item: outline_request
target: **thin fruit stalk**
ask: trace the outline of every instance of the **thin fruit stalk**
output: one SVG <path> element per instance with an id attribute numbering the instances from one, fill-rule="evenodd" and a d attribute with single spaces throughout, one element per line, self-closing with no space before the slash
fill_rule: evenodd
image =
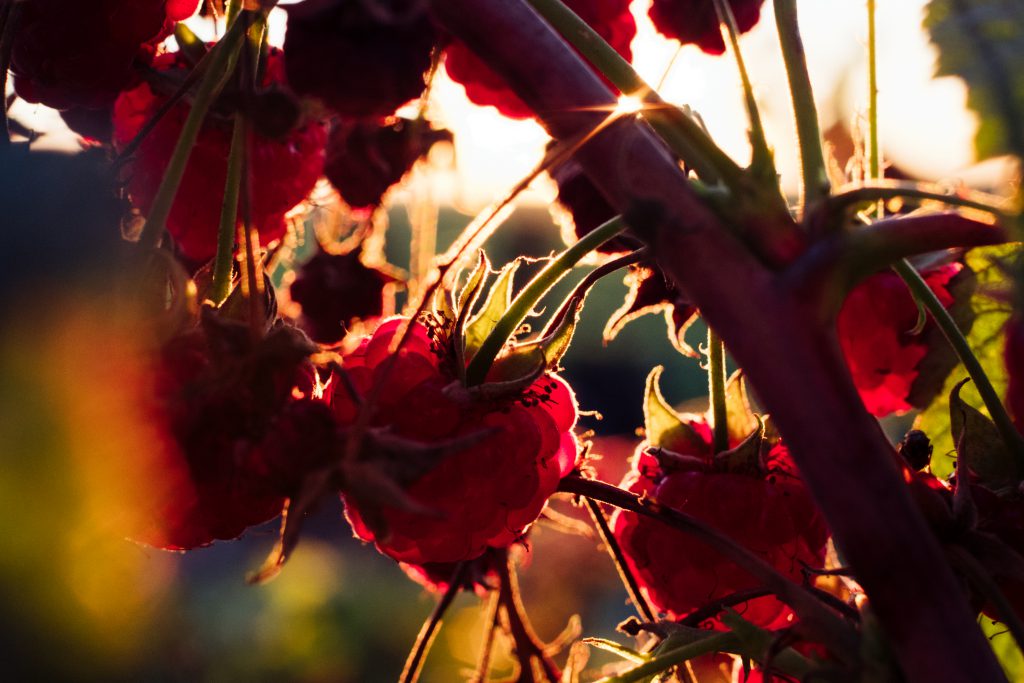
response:
<path id="1" fill-rule="evenodd" d="M 1001 672 L 938 545 L 902 483 L 890 444 L 863 406 L 845 368 L 832 332 L 821 324 L 816 303 L 794 285 L 795 274 L 785 279 L 754 258 L 698 199 L 663 147 L 638 124 L 625 122 L 609 129 L 582 149 L 576 158 L 616 209 L 624 211 L 637 236 L 650 243 L 669 276 L 695 303 L 727 344 L 779 426 L 804 477 L 869 597 L 910 682 L 1000 680 Z M 520 96 L 538 112 L 558 112 L 541 121 L 557 139 L 594 127 L 595 110 L 612 105 L 615 97 L 546 24 L 521 0 L 436 0 L 433 10 L 441 22 L 509 81 Z"/>

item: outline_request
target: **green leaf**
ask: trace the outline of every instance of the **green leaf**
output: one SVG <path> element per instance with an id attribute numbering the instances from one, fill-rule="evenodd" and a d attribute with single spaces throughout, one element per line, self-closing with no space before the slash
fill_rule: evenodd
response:
<path id="1" fill-rule="evenodd" d="M 676 413 L 663 397 L 659 385 L 661 376 L 664 370 L 664 366 L 655 366 L 647 377 L 644 407 L 644 423 L 647 442 L 653 446 L 687 454 L 702 454 L 709 451 L 710 446 L 689 423 L 698 418 L 694 416 L 686 416 Z"/>
<path id="2" fill-rule="evenodd" d="M 1003 261 L 1018 248 L 1008 245 L 973 250 L 967 253 L 966 264 L 974 271 L 977 278 L 977 290 L 969 303 L 976 317 L 966 338 L 998 394 L 1005 395 L 1007 380 L 1003 359 L 1004 334 L 1003 330 L 1011 312 L 1009 306 L 991 295 L 1007 284 Z M 914 427 L 925 432 L 931 440 L 934 448 L 931 466 L 932 473 L 941 478 L 947 477 L 953 472 L 955 444 L 953 440 L 948 406 L 944 400 L 934 400 L 915 420 Z M 948 376 L 940 397 L 949 396 L 957 383 L 967 377 L 967 371 L 960 365 Z M 965 402 L 987 414 L 980 398 L 972 384 L 964 387 L 960 395 Z"/>
<path id="3" fill-rule="evenodd" d="M 478 314 L 467 324 L 465 332 L 466 348 L 466 359 L 470 361 L 480 346 L 497 324 L 511 303 L 511 293 L 514 276 L 522 261 L 520 257 L 503 268 L 499 274 Z"/>
<path id="4" fill-rule="evenodd" d="M 974 145 L 980 159 L 1010 153 L 1024 158 L 1024 4 L 1018 0 L 933 0 L 928 5 L 924 24 L 939 52 L 937 76 L 960 76 L 968 85 L 968 106 L 978 114 L 980 122 Z"/>
<path id="5" fill-rule="evenodd" d="M 953 440 L 960 450 L 957 457 L 962 457 L 972 472 L 978 476 L 981 483 L 991 490 L 1013 489 L 1017 480 L 1015 460 L 1002 438 L 994 422 L 988 417 L 962 400 L 960 396 L 961 388 L 970 380 L 963 380 L 955 386 L 950 395 L 949 401 L 951 432 Z"/>

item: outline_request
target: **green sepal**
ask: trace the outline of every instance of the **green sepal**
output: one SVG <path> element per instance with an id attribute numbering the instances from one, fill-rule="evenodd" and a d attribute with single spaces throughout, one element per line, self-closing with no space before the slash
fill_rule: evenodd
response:
<path id="1" fill-rule="evenodd" d="M 465 344 L 465 329 L 471 314 L 472 310 L 482 291 L 487 278 L 487 274 L 490 270 L 490 263 L 484 251 L 480 250 L 478 254 L 478 261 L 467 282 L 458 295 L 455 322 L 452 336 L 456 358 L 456 366 L 462 379 L 464 379 L 466 363 Z"/>
<path id="2" fill-rule="evenodd" d="M 763 471 L 763 466 L 761 454 L 765 438 L 765 425 L 761 418 L 755 415 L 756 424 L 754 429 L 734 448 L 715 454 L 714 461 L 717 469 L 732 473 L 748 473 L 757 474 Z"/>
<path id="3" fill-rule="evenodd" d="M 685 416 L 675 412 L 662 395 L 659 384 L 664 367 L 656 366 L 649 374 L 646 381 L 644 408 L 644 423 L 646 438 L 650 445 L 686 454 L 703 454 L 709 452 L 710 446 L 689 423 L 699 418 L 695 415 Z"/>
<path id="4" fill-rule="evenodd" d="M 750 400 L 745 378 L 741 370 L 736 370 L 728 380 L 726 386 L 726 410 L 729 417 L 728 426 L 730 443 L 741 441 L 753 432 L 763 426 L 763 421 L 755 414 Z"/>
<path id="5" fill-rule="evenodd" d="M 577 298 L 570 302 L 570 309 L 568 313 L 553 331 L 545 337 L 513 346 L 509 351 L 496 359 L 488 376 L 489 380 L 506 382 L 519 380 L 537 371 L 538 366 L 542 363 L 541 372 L 547 369 L 555 369 L 568 349 L 577 325 L 582 304 L 582 298 Z"/>
<path id="6" fill-rule="evenodd" d="M 958 457 L 964 459 L 971 472 L 978 476 L 980 483 L 991 490 L 996 492 L 1015 489 L 1020 481 L 1020 474 L 1017 470 L 1014 458 L 1001 436 L 994 422 L 987 416 L 965 402 L 960 396 L 960 389 L 971 380 L 965 379 L 955 385 L 950 394 L 949 401 L 950 427 L 953 439 L 958 449 Z"/>
<path id="7" fill-rule="evenodd" d="M 497 279 L 491 287 L 485 301 L 476 315 L 470 320 L 465 329 L 465 352 L 467 362 L 472 360 L 476 352 L 510 306 L 512 298 L 512 288 L 514 277 L 523 259 L 519 257 L 501 269 Z"/>

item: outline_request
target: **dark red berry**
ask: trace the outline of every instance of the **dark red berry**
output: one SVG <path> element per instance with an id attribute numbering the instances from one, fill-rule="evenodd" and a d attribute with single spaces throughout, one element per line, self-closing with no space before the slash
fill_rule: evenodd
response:
<path id="1" fill-rule="evenodd" d="M 839 314 L 838 323 L 839 340 L 856 385 L 867 408 L 872 414 L 880 417 L 894 413 L 903 414 L 915 407 L 911 400 L 915 382 L 921 375 L 922 364 L 934 347 L 928 331 L 936 326 L 930 318 L 924 329 L 916 330 L 919 318 L 918 309 L 907 287 L 894 272 L 881 272 L 870 277 L 855 288 L 848 296 Z M 964 269 L 961 263 L 951 263 L 921 273 L 929 286 L 947 309 L 956 301 L 950 291 L 951 280 Z M 944 376 L 953 368 L 946 366 Z"/>
<path id="2" fill-rule="evenodd" d="M 708 54 L 721 54 L 726 50 L 713 0 L 653 0 L 649 15 L 657 30 L 667 37 L 679 40 L 682 44 L 695 44 Z M 747 32 L 757 24 L 764 0 L 728 0 L 740 32 Z"/>
<path id="3" fill-rule="evenodd" d="M 412 168 L 415 162 L 426 155 L 434 144 L 453 139 L 448 130 L 435 130 L 424 120 L 401 119 L 383 124 L 372 121 L 341 120 L 332 128 L 328 142 L 325 175 L 348 205 L 355 209 L 370 209 L 380 205 L 386 192 L 400 181 Z"/>
<path id="4" fill-rule="evenodd" d="M 464 44 L 455 40 L 446 48 L 445 69 L 451 78 L 465 87 L 467 97 L 476 104 L 495 107 L 506 116 L 514 118 L 530 118 L 535 113 L 506 85 L 505 81 Z M 566 0 L 566 5 L 582 18 L 610 45 L 628 61 L 632 58 L 631 43 L 636 34 L 636 23 L 629 9 L 630 0 Z"/>
<path id="5" fill-rule="evenodd" d="M 290 290 L 290 298 L 302 306 L 301 326 L 316 341 L 326 344 L 333 344 L 341 340 L 347 332 L 347 326 L 356 319 L 367 321 L 381 316 L 383 312 L 383 292 L 385 285 L 395 282 L 395 278 L 381 270 L 365 266 L 362 262 L 358 250 L 341 255 L 321 251 L 300 268 Z"/>
<path id="6" fill-rule="evenodd" d="M 186 18 L 195 12 L 200 0 L 95 0 L 91 2 L 69 2 L 65 0 L 33 0 L 24 3 L 11 56 L 11 67 L 18 95 L 27 101 L 61 109 L 76 107 L 103 108 L 113 103 L 120 91 L 139 81 L 138 67 L 144 67 L 152 61 L 159 43 L 171 33 L 175 22 Z"/>
<path id="7" fill-rule="evenodd" d="M 446 455 L 404 489 L 409 499 L 433 514 L 387 506 L 373 512 L 383 516 L 388 533 L 380 538 L 366 521 L 365 512 L 351 495 L 346 495 L 346 513 L 358 537 L 375 542 L 382 553 L 409 564 L 448 563 L 477 558 L 489 548 L 503 548 L 517 541 L 538 516 L 560 480 L 576 464 L 577 444 L 572 431 L 577 417 L 575 399 L 567 384 L 556 375 L 544 373 L 514 399 L 498 400 L 474 399 L 451 388 L 458 383 L 445 352 L 446 342 L 421 323 L 414 324 L 406 344 L 396 352 L 390 347 L 405 319 L 395 318 L 386 321 L 352 353 L 344 357 L 343 368 L 350 386 L 364 399 L 376 382 L 382 382 L 370 425 L 387 429 L 388 433 L 420 445 L 451 444 Z M 339 388 L 334 391 L 334 409 L 341 425 L 352 423 L 359 409 L 352 395 Z"/>
<path id="8" fill-rule="evenodd" d="M 271 139 L 254 131 L 250 148 L 249 165 L 251 180 L 251 218 L 263 245 L 282 237 L 286 231 L 285 214 L 303 200 L 313 188 L 322 171 L 327 132 L 321 122 L 310 121 L 290 132 L 283 139 Z M 215 254 L 231 135 L 231 118 L 209 114 L 193 149 L 166 226 L 186 258 L 204 261 Z M 143 140 L 130 167 L 128 191 L 132 201 L 145 214 L 151 207 L 189 111 L 188 103 L 178 103 Z M 172 92 L 156 92 L 151 84 L 145 83 L 120 95 L 115 105 L 114 120 L 115 146 L 122 147 L 129 143 Z M 265 86 L 283 83 L 282 55 L 276 50 L 270 52 L 265 69 Z M 176 53 L 163 55 L 153 65 L 158 72 L 170 72 L 185 65 Z"/>
<path id="9" fill-rule="evenodd" d="M 289 19 L 285 45 L 289 83 L 297 93 L 318 98 L 341 116 L 357 118 L 377 118 L 391 115 L 400 106 L 421 95 L 437 36 L 423 3 L 416 0 L 306 0 L 298 4 L 288 6 Z"/>
<path id="10" fill-rule="evenodd" d="M 712 456 L 710 427 L 698 417 L 688 421 L 692 438 L 665 441 L 657 445 L 679 456 L 670 465 L 649 452 L 647 443 L 642 444 L 621 486 L 671 508 L 692 515 L 751 550 L 788 576 L 799 581 L 803 565 L 822 566 L 828 534 L 824 521 L 795 470 L 785 447 L 778 443 L 766 455 L 759 471 L 729 471 L 719 466 Z M 653 605 L 673 618 L 682 618 L 694 610 L 731 593 L 761 587 L 761 582 L 700 540 L 657 521 L 626 511 L 618 511 L 612 519 L 612 527 L 630 566 Z M 754 599 L 737 608 L 745 618 L 764 628 L 781 628 L 792 622 L 792 612 L 773 596 Z"/>

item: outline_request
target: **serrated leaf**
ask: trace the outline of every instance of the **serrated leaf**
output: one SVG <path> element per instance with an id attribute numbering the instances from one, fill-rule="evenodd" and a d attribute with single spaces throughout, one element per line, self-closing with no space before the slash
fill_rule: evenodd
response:
<path id="1" fill-rule="evenodd" d="M 511 303 L 512 286 L 515 274 L 523 259 L 517 258 L 502 269 L 493 285 L 489 291 L 487 297 L 478 314 L 472 318 L 466 326 L 465 334 L 466 348 L 466 359 L 471 360 L 477 350 L 496 325 Z"/>
<path id="2" fill-rule="evenodd" d="M 958 458 L 963 458 L 971 471 L 978 476 L 980 483 L 991 490 L 996 491 L 1013 486 L 1017 479 L 1014 458 L 1002 438 L 994 422 L 980 411 L 965 403 L 960 397 L 960 390 L 970 380 L 963 380 L 954 387 L 950 395 L 950 421 L 952 438 L 959 449 Z"/>
<path id="3" fill-rule="evenodd" d="M 980 159 L 1010 153 L 1024 158 L 1024 4 L 1018 0 L 932 0 L 928 5 L 924 24 L 939 52 L 937 76 L 960 76 L 968 85 L 968 106 L 979 115 L 979 126 L 975 139 L 975 148 Z"/>
<path id="4" fill-rule="evenodd" d="M 1003 330 L 1011 312 L 1009 305 L 995 299 L 990 295 L 1008 283 L 1002 262 L 1018 248 L 1012 244 L 971 250 L 966 256 L 966 265 L 974 271 L 977 278 L 977 289 L 969 304 L 974 312 L 974 322 L 966 338 L 999 396 L 1005 395 L 1007 380 L 1003 357 L 1004 335 Z M 938 400 L 934 401 L 920 413 L 914 423 L 914 428 L 924 431 L 931 440 L 934 451 L 930 466 L 932 473 L 941 478 L 947 477 L 953 472 L 955 443 L 952 438 L 948 403 L 943 398 L 949 396 L 956 384 L 968 375 L 961 364 L 948 377 Z M 983 404 L 972 384 L 963 388 L 960 395 L 967 404 L 978 408 L 985 414 Z"/>
<path id="5" fill-rule="evenodd" d="M 709 450 L 709 445 L 689 423 L 697 417 L 693 415 L 690 421 L 685 416 L 678 414 L 665 400 L 660 389 L 660 378 L 664 370 L 664 366 L 655 366 L 647 377 L 644 406 L 644 423 L 647 442 L 653 446 L 688 454 L 701 454 Z"/>

